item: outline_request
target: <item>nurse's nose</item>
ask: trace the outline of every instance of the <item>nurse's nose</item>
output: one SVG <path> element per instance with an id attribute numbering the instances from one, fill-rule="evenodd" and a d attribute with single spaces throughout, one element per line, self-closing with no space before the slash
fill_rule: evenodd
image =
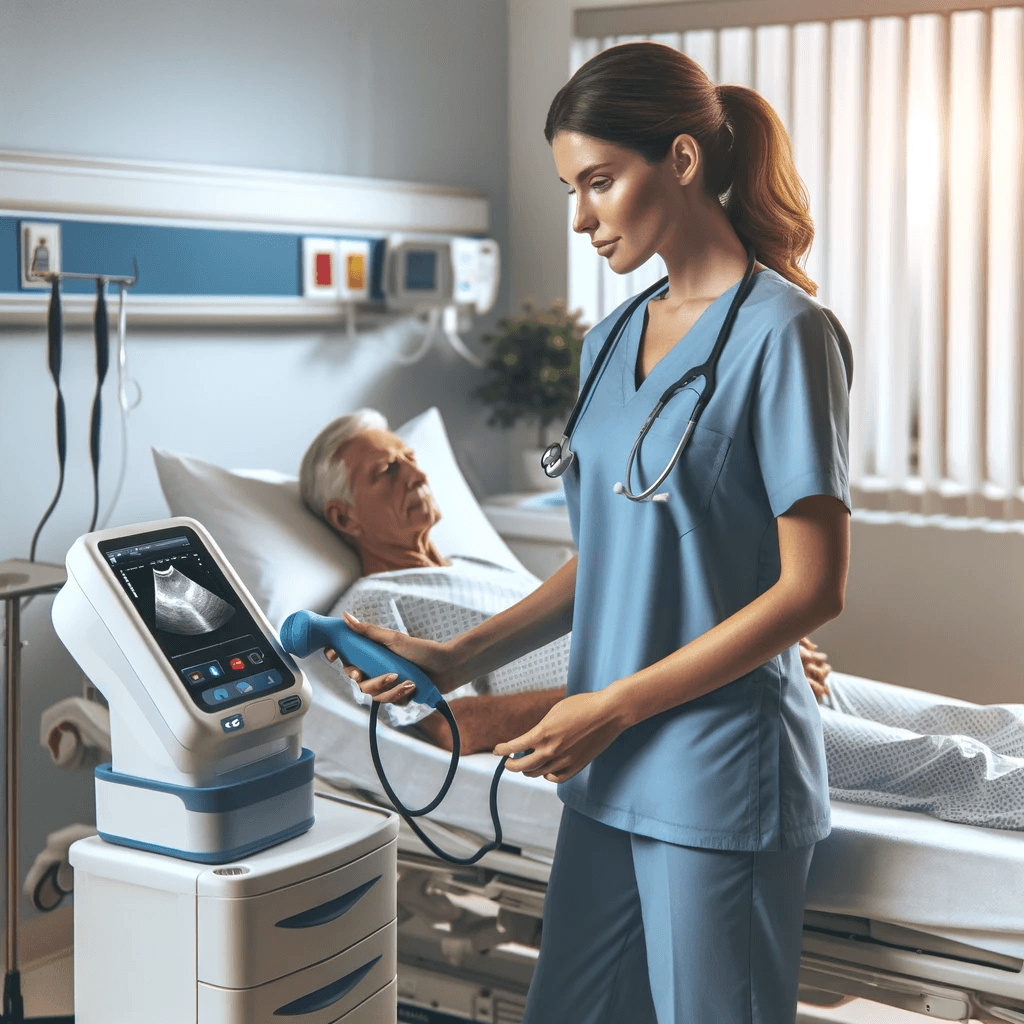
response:
<path id="1" fill-rule="evenodd" d="M 572 224 L 573 231 L 577 233 L 584 233 L 596 230 L 597 223 L 584 199 L 577 192 L 575 212 Z"/>

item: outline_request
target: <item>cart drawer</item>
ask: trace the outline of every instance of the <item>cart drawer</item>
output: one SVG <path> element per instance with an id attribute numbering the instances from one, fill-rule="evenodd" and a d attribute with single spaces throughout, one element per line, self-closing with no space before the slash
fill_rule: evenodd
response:
<path id="1" fill-rule="evenodd" d="M 397 916 L 395 840 L 361 859 L 330 872 L 261 895 L 235 898 L 200 896 L 197 902 L 197 980 L 223 988 L 242 989 L 257 986 L 323 961 L 357 943 Z"/>
<path id="2" fill-rule="evenodd" d="M 397 925 L 393 920 L 380 930 L 343 952 L 325 961 L 254 988 L 232 989 L 202 983 L 198 985 L 198 1024 L 334 1024 L 392 983 L 396 976 Z M 395 1014 L 395 999 L 390 1004 L 390 1013 Z M 385 1015 L 380 1020 L 395 1020 Z M 358 1012 L 353 1019 L 360 1020 Z"/>

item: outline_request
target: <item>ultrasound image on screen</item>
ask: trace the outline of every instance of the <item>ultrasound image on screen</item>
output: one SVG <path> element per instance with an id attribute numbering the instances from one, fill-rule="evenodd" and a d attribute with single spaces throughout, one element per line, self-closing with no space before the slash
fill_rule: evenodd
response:
<path id="1" fill-rule="evenodd" d="M 100 552 L 195 704 L 207 712 L 239 704 L 294 685 L 296 677 L 278 654 L 195 531 L 185 526 L 99 543 Z"/>
<path id="2" fill-rule="evenodd" d="M 235 614 L 235 609 L 172 565 L 165 568 L 153 568 L 155 621 L 157 627 L 171 633 L 186 635 L 209 633 L 221 627 Z"/>

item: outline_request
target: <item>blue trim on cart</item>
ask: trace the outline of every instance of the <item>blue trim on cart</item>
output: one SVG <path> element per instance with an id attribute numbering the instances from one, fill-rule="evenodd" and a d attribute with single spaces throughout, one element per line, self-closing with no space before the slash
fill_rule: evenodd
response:
<path id="1" fill-rule="evenodd" d="M 310 784 L 314 776 L 314 752 L 303 747 L 300 756 L 291 764 L 239 782 L 219 786 L 193 787 L 176 785 L 114 772 L 111 761 L 95 767 L 94 776 L 98 782 L 118 784 L 172 794 L 179 797 L 187 810 L 202 813 L 223 813 L 245 808 Z"/>
<path id="2" fill-rule="evenodd" d="M 117 836 L 98 830 L 100 838 L 113 844 L 199 863 L 210 864 L 221 864 L 247 856 L 279 844 L 302 834 L 310 829 L 315 821 L 315 816 L 311 816 L 298 824 L 255 842 L 243 845 L 229 850 L 209 852 L 188 851 L 161 846 Z"/>

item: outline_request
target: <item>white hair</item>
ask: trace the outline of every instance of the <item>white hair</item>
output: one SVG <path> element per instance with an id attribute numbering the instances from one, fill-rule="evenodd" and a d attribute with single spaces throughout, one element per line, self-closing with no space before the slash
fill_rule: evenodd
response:
<path id="1" fill-rule="evenodd" d="M 307 450 L 302 459 L 299 476 L 300 493 L 303 501 L 312 512 L 323 520 L 327 501 L 338 500 L 352 505 L 354 497 L 347 467 L 343 458 L 333 458 L 339 448 L 357 435 L 370 430 L 388 430 L 387 420 L 379 411 L 366 408 L 336 418 L 319 433 Z"/>

